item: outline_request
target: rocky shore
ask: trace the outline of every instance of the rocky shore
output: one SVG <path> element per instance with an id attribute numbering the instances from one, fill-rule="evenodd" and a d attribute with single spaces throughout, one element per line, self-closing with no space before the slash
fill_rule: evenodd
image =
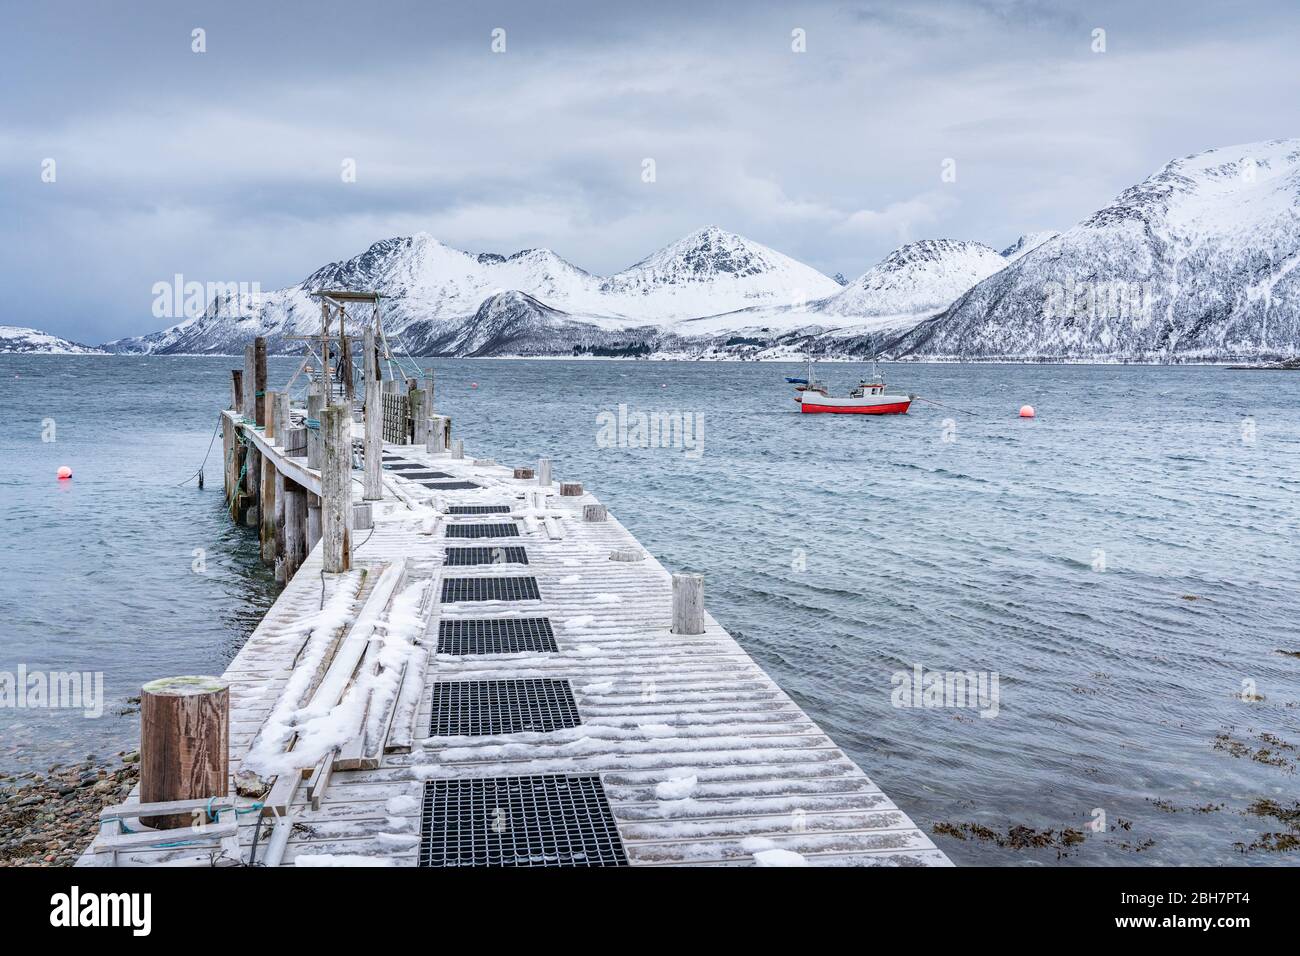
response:
<path id="1" fill-rule="evenodd" d="M 0 776 L 0 866 L 72 866 L 90 842 L 98 828 L 98 814 L 103 807 L 122 802 L 134 786 L 138 777 L 138 752 L 121 752 L 110 762 L 91 754 L 79 762 L 52 766 L 46 773 L 29 772 Z"/>

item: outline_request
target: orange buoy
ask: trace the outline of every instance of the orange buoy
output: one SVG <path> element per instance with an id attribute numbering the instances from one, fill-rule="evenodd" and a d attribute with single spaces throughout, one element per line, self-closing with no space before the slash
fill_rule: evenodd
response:
<path id="1" fill-rule="evenodd" d="M 64 465 L 59 467 L 57 471 L 57 475 L 58 479 L 63 480 L 70 479 L 72 476 L 72 469 L 68 466 Z"/>
<path id="2" fill-rule="evenodd" d="M 477 382 L 472 382 L 471 384 L 471 388 L 476 389 L 479 387 Z"/>
<path id="3" fill-rule="evenodd" d="M 1019 411 L 1019 417 L 1024 418 L 1033 418 L 1036 416 L 1035 409 L 1030 405 L 1027 404 L 1022 406 Z"/>

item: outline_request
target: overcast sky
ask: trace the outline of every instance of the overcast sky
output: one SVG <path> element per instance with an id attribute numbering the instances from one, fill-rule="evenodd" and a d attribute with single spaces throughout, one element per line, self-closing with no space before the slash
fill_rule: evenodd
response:
<path id="1" fill-rule="evenodd" d="M 1210 147 L 1297 135 L 1299 3 L 1055 3 L 1036 0 L 784 3 L 611 3 L 245 2 L 4 3 L 0 47 L 0 276 L 4 290 L 0 324 L 29 325 L 89 343 L 155 330 L 152 285 L 177 273 L 201 282 L 256 282 L 268 290 L 297 282 L 323 263 L 356 255 L 376 239 L 422 231 L 472 253 L 546 246 L 592 273 L 614 273 L 702 224 L 718 224 L 831 273 L 854 278 L 903 241 L 931 237 L 974 239 L 1002 248 L 1027 230 L 1067 228 L 1170 159 Z M 194 29 L 205 30 L 206 53 L 192 52 Z M 505 53 L 491 52 L 495 28 L 505 30 Z M 806 52 L 791 51 L 795 29 L 806 31 Z M 356 160 L 356 182 L 342 181 L 346 159 Z M 642 181 L 645 159 L 655 160 L 655 182 Z M 41 179 L 46 159 L 55 159 L 55 182 Z M 956 181 L 941 178 L 946 159 L 955 160 Z M 1105 29 L 1105 53 L 1093 52 L 1097 28 Z"/>

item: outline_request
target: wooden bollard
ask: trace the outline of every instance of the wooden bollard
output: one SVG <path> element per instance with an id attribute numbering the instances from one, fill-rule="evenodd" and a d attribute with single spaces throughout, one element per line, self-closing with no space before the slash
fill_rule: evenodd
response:
<path id="1" fill-rule="evenodd" d="M 672 577 L 673 606 L 672 611 L 672 634 L 695 635 L 704 632 L 703 576 L 699 574 L 683 573 L 674 573 Z"/>
<path id="2" fill-rule="evenodd" d="M 481 459 L 474 459 L 472 464 L 476 467 L 494 467 L 496 463 L 495 459 L 489 458 L 485 458 Z"/>
<path id="3" fill-rule="evenodd" d="M 276 468 L 275 479 L 275 520 L 274 529 L 275 551 L 275 578 L 278 583 L 287 583 L 287 566 L 284 560 L 287 553 L 286 520 L 286 505 L 287 499 L 285 475 Z"/>
<path id="4" fill-rule="evenodd" d="M 308 491 L 307 495 L 306 530 L 306 541 L 304 557 L 312 551 L 320 541 L 322 536 L 321 523 L 321 512 L 320 497 Z"/>
<path id="5" fill-rule="evenodd" d="M 241 369 L 231 369 L 232 383 L 232 396 L 231 409 L 240 414 L 243 405 L 243 390 L 242 386 L 243 374 Z"/>
<path id="6" fill-rule="evenodd" d="M 276 429 L 275 436 L 275 444 L 285 446 L 288 440 L 288 435 L 291 425 L 289 394 L 286 389 L 274 392 Z"/>
<path id="7" fill-rule="evenodd" d="M 372 506 L 370 502 L 357 502 L 353 504 L 353 521 L 352 526 L 353 530 L 367 530 L 373 528 L 373 517 Z"/>
<path id="8" fill-rule="evenodd" d="M 408 389 L 408 442 L 414 444 L 423 443 L 424 439 L 426 426 L 425 421 L 427 417 L 423 391 L 417 387 Z"/>
<path id="9" fill-rule="evenodd" d="M 243 417 L 251 421 L 255 419 L 256 413 L 256 399 L 255 395 L 256 385 L 256 365 L 254 344 L 246 345 L 244 356 L 244 368 L 242 378 L 242 389 L 240 413 Z"/>
<path id="10" fill-rule="evenodd" d="M 275 541 L 276 537 L 276 477 L 278 470 L 269 455 L 259 455 L 261 462 L 259 517 L 261 556 L 264 563 L 273 566 L 276 555 Z"/>
<path id="11" fill-rule="evenodd" d="M 307 494 L 301 486 L 294 482 L 286 482 L 286 489 L 284 537 L 286 549 L 284 559 L 286 581 L 290 581 L 306 557 Z"/>
<path id="12" fill-rule="evenodd" d="M 271 443 L 275 445 L 276 421 L 278 411 L 277 392 L 268 389 L 261 400 L 264 407 L 264 414 L 261 422 L 264 426 L 263 436 Z"/>
<path id="13" fill-rule="evenodd" d="M 380 500 L 383 496 L 382 473 L 383 422 L 381 391 L 375 352 L 374 331 L 368 327 L 364 334 L 363 360 L 364 392 L 364 474 L 363 497 L 368 500 Z"/>
<path id="14" fill-rule="evenodd" d="M 549 488 L 551 484 L 551 459 L 547 458 L 541 458 L 538 463 L 537 470 L 537 481 L 540 486 Z"/>
<path id="15" fill-rule="evenodd" d="M 609 556 L 609 560 L 630 563 L 642 561 L 646 559 L 646 553 L 638 548 L 624 548 L 613 550 Z"/>
<path id="16" fill-rule="evenodd" d="M 588 522 L 604 522 L 607 518 L 607 510 L 605 505 L 601 504 L 588 504 L 584 506 L 584 520 Z"/>
<path id="17" fill-rule="evenodd" d="M 433 415 L 428 420 L 429 424 L 426 441 L 426 453 L 431 454 L 440 454 L 447 449 L 447 417 L 439 415 Z"/>
<path id="18" fill-rule="evenodd" d="M 453 459 L 464 459 L 463 439 L 453 439 L 451 447 L 451 455 Z"/>
<path id="19" fill-rule="evenodd" d="M 321 427 L 323 435 L 323 461 L 321 470 L 322 506 L 323 570 L 327 573 L 342 573 L 351 569 L 351 471 L 352 467 L 351 414 L 346 404 L 328 406 L 323 412 Z"/>
<path id="20" fill-rule="evenodd" d="M 560 495 L 564 497 L 581 497 L 583 493 L 583 487 L 581 483 L 573 482 L 562 482 L 560 485 Z"/>
<path id="21" fill-rule="evenodd" d="M 513 477 L 520 480 L 533 479 L 535 476 L 535 472 L 533 468 L 523 467 L 514 467 Z"/>
<path id="22" fill-rule="evenodd" d="M 266 339 L 260 336 L 255 338 L 254 345 L 254 412 L 256 425 L 265 426 L 265 406 L 263 399 L 265 395 L 267 384 Z"/>
<path id="23" fill-rule="evenodd" d="M 141 695 L 141 732 L 139 787 L 141 803 L 158 803 L 226 796 L 228 792 L 229 762 L 229 683 L 217 677 L 182 676 L 157 680 L 143 685 Z M 196 821 L 193 815 L 186 813 L 146 818 L 141 822 L 160 829 L 188 827 Z"/>
<path id="24" fill-rule="evenodd" d="M 307 455 L 307 434 L 309 430 L 305 427 L 299 426 L 290 429 L 285 440 L 285 452 L 287 456 L 301 458 Z"/>

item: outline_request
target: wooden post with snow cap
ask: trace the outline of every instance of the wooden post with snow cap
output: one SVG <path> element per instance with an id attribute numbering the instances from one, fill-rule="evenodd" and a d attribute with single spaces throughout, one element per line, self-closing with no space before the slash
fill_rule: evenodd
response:
<path id="1" fill-rule="evenodd" d="M 351 569 L 351 522 L 352 518 L 351 475 L 352 452 L 351 431 L 352 423 L 350 409 L 345 404 L 334 404 L 324 409 L 321 425 L 324 446 L 321 473 L 322 496 L 321 515 L 323 549 L 323 570 L 328 573 L 342 573 Z"/>
<path id="2" fill-rule="evenodd" d="M 266 343 L 265 337 L 255 337 L 254 346 L 254 413 L 255 423 L 259 426 L 265 426 L 265 404 L 263 400 L 266 391 L 267 379 L 267 366 Z"/>
<path id="3" fill-rule="evenodd" d="M 424 434 L 426 426 L 426 417 L 424 403 L 425 392 L 418 388 L 411 388 L 408 392 L 408 406 L 409 440 L 411 444 L 419 444 L 424 442 Z"/>
<path id="4" fill-rule="evenodd" d="M 307 418 L 317 423 L 317 427 L 308 426 L 307 445 L 307 464 L 309 468 L 317 469 L 321 468 L 322 450 L 322 435 L 320 424 L 325 402 L 321 383 L 309 383 L 307 395 Z"/>
<path id="5" fill-rule="evenodd" d="M 228 792 L 229 766 L 229 684 L 223 679 L 204 676 L 180 676 L 153 681 L 142 686 L 139 794 L 141 803 L 161 803 L 226 796 Z M 196 820 L 190 813 L 144 818 L 145 824 L 162 829 L 189 828 Z"/>
<path id="6" fill-rule="evenodd" d="M 242 378 L 242 399 L 239 411 L 242 416 L 251 421 L 255 419 L 256 363 L 254 345 L 250 344 L 245 347 L 244 360 L 244 368 Z"/>
<path id="7" fill-rule="evenodd" d="M 537 481 L 539 486 L 549 488 L 551 484 L 551 459 L 547 458 L 542 458 L 538 460 L 537 473 Z"/>
<path id="8" fill-rule="evenodd" d="M 673 613 L 672 634 L 694 635 L 704 633 L 703 575 L 687 573 L 673 573 L 672 577 Z"/>
<path id="9" fill-rule="evenodd" d="M 451 457 L 454 459 L 463 459 L 464 457 L 463 439 L 453 439 L 451 443 Z"/>
<path id="10" fill-rule="evenodd" d="M 363 495 L 366 500 L 380 500 L 383 496 L 382 473 L 383 417 L 380 385 L 373 330 L 367 327 L 364 333 L 363 359 L 364 399 L 364 484 Z"/>
<path id="11" fill-rule="evenodd" d="M 446 417 L 439 415 L 434 415 L 429 418 L 429 425 L 426 442 L 426 453 L 431 454 L 438 454 L 446 450 Z"/>

